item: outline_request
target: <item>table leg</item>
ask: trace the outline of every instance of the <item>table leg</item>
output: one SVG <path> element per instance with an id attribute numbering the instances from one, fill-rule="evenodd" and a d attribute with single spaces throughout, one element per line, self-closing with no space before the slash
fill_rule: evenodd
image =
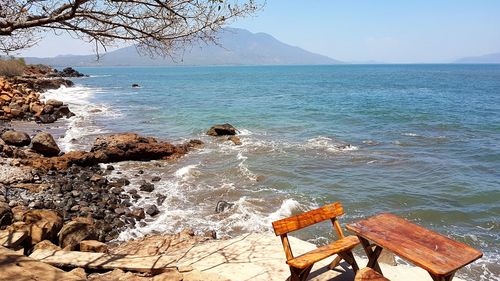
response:
<path id="1" fill-rule="evenodd" d="M 360 241 L 369 260 L 367 266 L 373 269 L 379 273 L 383 275 L 377 260 L 383 248 L 379 247 L 381 246 L 376 246 L 375 250 L 373 250 L 368 240 L 360 236 L 358 236 L 358 237 Z"/>
<path id="2" fill-rule="evenodd" d="M 455 272 L 453 272 L 448 275 L 444 276 L 436 276 L 429 272 L 429 273 L 434 281 L 451 281 L 453 279 Z"/>

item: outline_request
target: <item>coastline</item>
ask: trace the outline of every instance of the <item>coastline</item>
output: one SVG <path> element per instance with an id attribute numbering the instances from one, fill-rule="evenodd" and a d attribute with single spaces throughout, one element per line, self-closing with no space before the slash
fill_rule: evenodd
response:
<path id="1" fill-rule="evenodd" d="M 53 125 L 43 125 L 45 126 L 44 129 L 47 130 L 54 130 L 54 134 L 56 135 L 60 134 L 60 136 L 62 136 L 66 134 L 66 131 L 63 133 L 60 132 L 65 129 L 63 129 L 64 125 L 60 124 L 62 126 L 60 127 L 55 127 L 51 128 L 49 127 Z M 33 128 L 33 133 L 40 129 L 41 128 Z M 53 123 L 54 126 L 58 125 L 58 122 L 56 120 L 56 123 Z M 285 270 L 286 272 L 286 268 L 285 266 Z M 394 280 L 398 280 L 400 279 L 396 279 Z M 61 121 L 64 122 L 65 120 Z M 23 124 L 18 124 L 21 125 Z M 279 246 L 279 243 L 278 244 Z"/>

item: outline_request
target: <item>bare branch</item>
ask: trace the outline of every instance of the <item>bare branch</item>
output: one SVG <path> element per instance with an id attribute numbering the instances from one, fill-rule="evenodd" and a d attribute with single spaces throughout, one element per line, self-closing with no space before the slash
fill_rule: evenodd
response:
<path id="1" fill-rule="evenodd" d="M 100 49 L 123 43 L 135 43 L 138 49 L 150 55 L 169 55 L 194 41 L 200 40 L 212 43 L 215 39 L 215 32 L 231 20 L 249 15 L 255 12 L 260 6 L 253 0 L 125 0 L 121 1 L 115 0 L 1 0 L 0 4 L 0 51 L 7 53 L 27 48 L 35 45 L 46 30 L 62 31 L 69 32 L 72 36 L 95 44 L 97 55 Z"/>

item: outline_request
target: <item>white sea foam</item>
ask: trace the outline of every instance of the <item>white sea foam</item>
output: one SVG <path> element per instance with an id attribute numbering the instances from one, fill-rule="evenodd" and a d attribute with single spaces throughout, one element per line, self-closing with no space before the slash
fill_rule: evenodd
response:
<path id="1" fill-rule="evenodd" d="M 191 164 L 193 165 L 188 165 L 179 169 L 175 172 L 175 176 L 178 178 L 184 179 L 190 176 L 193 172 L 196 167 L 198 167 L 198 164 Z"/>
<path id="2" fill-rule="evenodd" d="M 312 138 L 307 140 L 304 146 L 307 149 L 316 149 L 325 150 L 329 152 L 336 152 L 351 151 L 358 150 L 358 147 L 347 143 L 340 142 L 332 138 L 321 136 L 317 136 L 319 137 Z"/>
<path id="3" fill-rule="evenodd" d="M 89 100 L 96 94 L 102 92 L 102 89 L 96 88 L 89 88 L 80 86 L 70 87 L 61 86 L 59 89 L 46 91 L 43 95 L 43 100 L 56 99 L 68 104 L 70 109 L 76 116 L 72 117 L 68 119 L 68 128 L 63 138 L 57 140 L 60 147 L 63 151 L 68 151 L 76 149 L 88 149 L 89 143 L 83 140 L 86 137 L 106 133 L 108 132 L 94 122 L 95 116 L 102 116 L 113 117 L 119 114 L 106 105 L 92 104 Z"/>
<path id="4" fill-rule="evenodd" d="M 248 136 L 253 134 L 250 130 L 246 129 L 241 129 L 237 130 L 239 131 L 238 135 L 241 136 Z"/>

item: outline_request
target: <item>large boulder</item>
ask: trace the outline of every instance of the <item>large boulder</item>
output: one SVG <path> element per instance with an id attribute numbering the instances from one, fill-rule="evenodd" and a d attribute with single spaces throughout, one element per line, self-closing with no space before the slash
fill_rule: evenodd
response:
<path id="1" fill-rule="evenodd" d="M 48 157 L 57 156 L 60 152 L 60 150 L 52 135 L 46 132 L 40 132 L 34 136 L 31 142 L 32 142 L 32 149 L 37 152 L 43 155 Z"/>
<path id="2" fill-rule="evenodd" d="M 36 244 L 44 240 L 48 240 L 55 241 L 58 232 L 61 228 L 63 224 L 63 220 L 61 216 L 52 210 L 41 209 L 39 210 L 31 210 L 26 212 L 23 216 L 23 220 L 28 226 L 29 234 L 31 238 L 32 245 Z"/>
<path id="3" fill-rule="evenodd" d="M 90 240 L 97 239 L 97 232 L 93 224 L 81 221 L 70 221 L 62 227 L 58 235 L 59 241 L 59 245 L 64 249 L 68 250 L 72 250 L 78 246 L 82 241 L 86 240 Z"/>
<path id="4" fill-rule="evenodd" d="M 175 150 L 175 146 L 169 143 L 159 142 L 155 139 L 151 137 L 143 137 L 133 133 L 124 133 L 120 134 L 115 134 L 97 138 L 90 152 L 103 152 L 108 158 L 109 162 L 115 162 L 129 160 L 147 161 L 157 159 L 163 159 L 167 158 L 176 152 Z"/>
<path id="5" fill-rule="evenodd" d="M 30 144 L 31 140 L 28 134 L 27 134 L 23 132 L 14 131 L 10 130 L 5 132 L 1 134 L 1 139 L 7 144 L 17 146 L 26 146 Z"/>
<path id="6" fill-rule="evenodd" d="M 231 124 L 225 123 L 227 124 L 220 124 L 212 126 L 207 132 L 207 135 L 214 136 L 234 135 L 236 135 L 237 131 L 237 129 L 233 126 Z"/>

